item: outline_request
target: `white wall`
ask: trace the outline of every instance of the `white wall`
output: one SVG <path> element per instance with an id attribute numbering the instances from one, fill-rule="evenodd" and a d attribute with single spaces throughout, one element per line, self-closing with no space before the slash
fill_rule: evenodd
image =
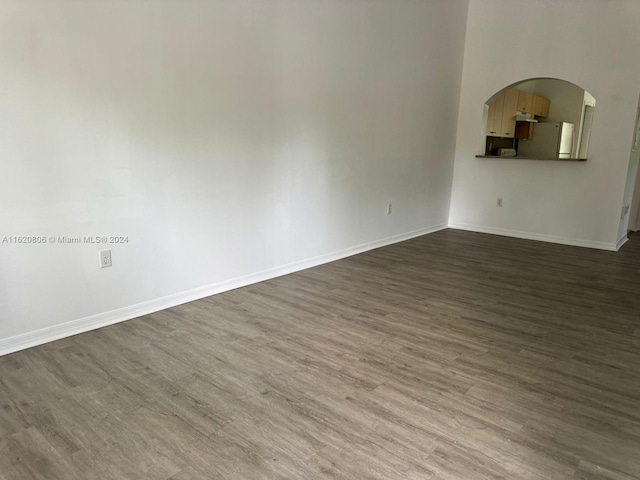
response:
<path id="1" fill-rule="evenodd" d="M 638 169 L 640 161 L 640 149 L 634 151 L 632 147 L 635 135 L 636 121 L 634 117 L 634 126 L 632 129 L 632 138 L 630 142 L 630 150 L 627 174 L 622 201 L 623 208 L 628 211 L 620 217 L 618 231 L 618 235 L 619 243 L 626 242 L 628 230 L 637 230 L 636 220 L 637 216 L 638 200 L 635 198 L 638 194 L 634 194 L 638 183 L 636 180 L 638 176 Z M 640 111 L 640 102 L 636 114 L 636 117 Z"/>
<path id="2" fill-rule="evenodd" d="M 630 230 L 637 231 L 640 224 L 640 174 L 637 172 L 636 177 L 633 196 L 632 201 L 630 208 L 629 219 L 629 223 L 628 227 Z M 637 165 L 635 170 L 637 171 Z"/>
<path id="3" fill-rule="evenodd" d="M 631 151 L 627 182 L 625 189 L 625 201 L 631 199 L 629 216 L 627 220 L 629 225 L 625 225 L 625 219 L 621 219 L 621 231 L 625 226 L 630 230 L 637 231 L 640 226 L 640 173 L 638 170 L 638 164 L 640 160 L 640 141 L 636 141 L 636 138 L 640 139 L 640 100 L 636 116 L 636 121 L 634 135 L 634 142 L 636 145 L 636 151 Z M 635 182 L 632 181 L 635 177 Z"/>
<path id="4" fill-rule="evenodd" d="M 534 80 L 528 80 L 521 83 L 517 85 L 514 85 L 513 88 L 517 88 L 519 90 L 531 93 L 536 94 L 536 85 L 537 79 L 532 79 Z"/>
<path id="5" fill-rule="evenodd" d="M 342 256 L 447 225 L 467 10 L 467 1 L 413 0 L 278 0 L 102 1 L 2 0 L 0 12 L 0 237 L 15 235 L 128 235 L 129 244 L 112 245 L 114 267 L 100 270 L 96 245 L 0 245 L 0 353 L 6 352 Z M 386 203 L 393 203 L 393 214 L 385 215 Z"/>
<path id="6" fill-rule="evenodd" d="M 635 61 L 640 44 L 637 28 L 640 23 L 640 3 L 635 0 L 608 2 L 597 0 L 538 0 L 470 0 L 456 149 L 456 158 L 450 215 L 450 226 L 566 243 L 612 249 L 616 246 L 638 95 L 640 91 L 640 63 Z M 495 92 L 515 82 L 534 77 L 560 78 L 579 85 L 595 97 L 597 101 L 588 161 L 583 163 L 474 158 L 483 148 L 481 125 L 483 104 Z M 503 197 L 503 208 L 496 208 L 496 197 Z"/>

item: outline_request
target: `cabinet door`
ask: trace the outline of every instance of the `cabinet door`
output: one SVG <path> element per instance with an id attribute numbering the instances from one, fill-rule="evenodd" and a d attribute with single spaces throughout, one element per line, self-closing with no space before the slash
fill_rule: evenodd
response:
<path id="1" fill-rule="evenodd" d="M 544 97 L 536 96 L 534 98 L 534 115 L 544 117 L 548 117 L 549 113 L 550 104 L 550 100 Z"/>
<path id="2" fill-rule="evenodd" d="M 500 95 L 489 107 L 488 117 L 487 122 L 487 135 L 496 137 L 500 136 L 501 130 L 502 117 L 504 101 L 504 96 Z"/>
<path id="3" fill-rule="evenodd" d="M 533 135 L 534 123 L 526 122 L 517 122 L 515 138 L 519 139 L 528 140 L 532 139 Z"/>
<path id="4" fill-rule="evenodd" d="M 534 108 L 534 95 L 531 93 L 522 91 L 518 91 L 518 101 L 517 110 L 523 113 L 532 113 Z"/>
<path id="5" fill-rule="evenodd" d="M 488 115 L 487 120 L 487 129 L 486 134 L 489 136 L 497 136 L 498 132 L 495 126 L 496 106 L 496 103 L 495 101 L 489 105 Z"/>
<path id="6" fill-rule="evenodd" d="M 504 100 L 501 125 L 500 136 L 508 138 L 514 138 L 516 125 L 516 118 L 515 118 L 519 96 L 519 92 L 515 89 L 510 89 L 504 95 Z"/>

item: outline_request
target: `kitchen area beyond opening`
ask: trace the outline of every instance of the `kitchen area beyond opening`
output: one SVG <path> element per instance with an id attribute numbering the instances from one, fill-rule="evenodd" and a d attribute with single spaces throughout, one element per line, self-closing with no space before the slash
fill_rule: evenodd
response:
<path id="1" fill-rule="evenodd" d="M 510 157 L 528 159 L 586 161 L 588 153 L 588 147 L 595 107 L 595 98 L 584 89 L 570 82 L 553 78 L 534 78 L 517 83 L 503 89 L 491 97 L 484 106 L 483 127 L 485 141 L 484 154 L 478 157 Z"/>

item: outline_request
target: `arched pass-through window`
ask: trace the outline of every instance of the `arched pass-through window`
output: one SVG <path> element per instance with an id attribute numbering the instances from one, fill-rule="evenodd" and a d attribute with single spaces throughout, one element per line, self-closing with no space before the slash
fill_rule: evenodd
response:
<path id="1" fill-rule="evenodd" d="M 595 98 L 582 88 L 570 82 L 553 78 L 534 78 L 514 84 L 503 89 L 488 99 L 484 107 L 483 124 L 484 140 L 484 154 L 478 157 L 509 157 L 546 160 L 586 160 L 587 156 L 595 107 Z"/>

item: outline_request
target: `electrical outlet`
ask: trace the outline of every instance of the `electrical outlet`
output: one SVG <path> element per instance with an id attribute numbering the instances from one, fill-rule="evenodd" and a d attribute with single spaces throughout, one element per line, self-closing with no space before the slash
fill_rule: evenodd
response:
<path id="1" fill-rule="evenodd" d="M 99 252 L 99 256 L 100 268 L 105 268 L 113 266 L 112 265 L 111 249 L 106 249 L 104 250 L 100 250 Z"/>
<path id="2" fill-rule="evenodd" d="M 502 197 L 498 197 L 497 199 L 496 206 L 498 207 L 502 207 L 503 205 L 503 199 Z"/>
<path id="3" fill-rule="evenodd" d="M 392 212 L 392 205 L 390 202 L 387 206 L 387 210 L 386 211 L 387 215 L 391 214 Z"/>

